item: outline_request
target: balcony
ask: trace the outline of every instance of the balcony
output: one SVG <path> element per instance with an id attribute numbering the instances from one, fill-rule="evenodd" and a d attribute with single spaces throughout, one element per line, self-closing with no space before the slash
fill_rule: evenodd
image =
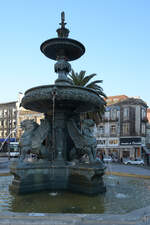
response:
<path id="1" fill-rule="evenodd" d="M 116 134 L 118 133 L 110 133 L 110 137 L 115 137 L 120 136 Z"/>
<path id="2" fill-rule="evenodd" d="M 131 122 L 132 120 L 132 118 L 126 117 L 124 117 L 123 120 L 123 122 Z"/>
<path id="3" fill-rule="evenodd" d="M 119 120 L 118 117 L 114 118 L 109 118 L 105 117 L 101 120 L 104 122 L 117 122 Z"/>
<path id="4" fill-rule="evenodd" d="M 94 135 L 97 137 L 105 137 L 107 135 L 103 134 L 105 133 L 101 134 L 98 132 Z"/>
<path id="5" fill-rule="evenodd" d="M 144 122 L 148 122 L 148 118 L 146 117 L 144 117 L 140 119 L 142 120 L 140 121 Z"/>

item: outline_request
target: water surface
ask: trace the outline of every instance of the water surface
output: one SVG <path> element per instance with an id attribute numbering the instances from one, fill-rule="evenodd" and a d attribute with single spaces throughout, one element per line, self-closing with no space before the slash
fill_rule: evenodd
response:
<path id="1" fill-rule="evenodd" d="M 68 192 L 53 192 L 47 191 L 29 194 L 23 195 L 13 195 L 9 193 L 8 187 L 12 180 L 12 176 L 0 176 L 0 211 L 11 212 L 18 212 L 41 213 L 100 213 L 104 213 L 123 214 L 139 208 L 144 207 L 150 205 L 150 180 L 127 177 L 109 176 L 104 176 L 104 180 L 108 191 L 104 194 L 100 194 L 96 196 L 90 196 Z"/>

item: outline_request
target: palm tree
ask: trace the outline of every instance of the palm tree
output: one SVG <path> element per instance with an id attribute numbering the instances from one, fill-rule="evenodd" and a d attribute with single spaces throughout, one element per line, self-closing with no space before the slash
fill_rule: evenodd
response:
<path id="1" fill-rule="evenodd" d="M 105 98 L 107 98 L 104 92 L 103 91 L 102 87 L 101 87 L 97 84 L 104 82 L 101 80 L 97 80 L 90 82 L 89 81 L 97 75 L 94 73 L 90 75 L 86 75 L 86 71 L 80 71 L 80 73 L 75 72 L 72 68 L 71 73 L 70 75 L 69 73 L 69 78 L 73 85 L 81 86 L 84 87 L 92 89 L 96 91 L 100 97 Z M 92 112 L 84 114 L 84 117 L 88 118 L 92 118 L 96 123 L 98 123 L 101 117 L 105 110 L 105 107 L 106 103 L 104 99 L 104 104 L 102 104 L 102 105 L 98 112 Z"/>
<path id="2" fill-rule="evenodd" d="M 90 75 L 85 76 L 86 72 L 87 71 L 80 71 L 80 73 L 74 72 L 73 68 L 71 71 L 71 75 L 70 73 L 69 76 L 73 84 L 74 85 L 90 88 L 95 90 L 99 95 L 104 97 L 105 99 L 106 97 L 106 96 L 103 91 L 102 87 L 99 86 L 98 83 L 102 83 L 104 81 L 100 80 L 96 80 L 92 82 L 89 83 L 89 82 L 92 78 L 96 76 L 96 74 L 95 73 Z"/>

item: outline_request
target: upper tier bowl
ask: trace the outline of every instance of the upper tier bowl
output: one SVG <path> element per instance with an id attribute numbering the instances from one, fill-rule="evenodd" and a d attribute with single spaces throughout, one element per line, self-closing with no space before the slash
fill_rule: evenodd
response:
<path id="1" fill-rule="evenodd" d="M 43 54 L 49 58 L 55 60 L 57 60 L 62 57 L 66 57 L 64 58 L 68 61 L 72 61 L 75 60 L 79 58 L 83 55 L 85 51 L 85 47 L 79 42 L 75 40 L 68 38 L 52 38 L 54 39 L 50 39 L 42 43 L 40 48 Z"/>

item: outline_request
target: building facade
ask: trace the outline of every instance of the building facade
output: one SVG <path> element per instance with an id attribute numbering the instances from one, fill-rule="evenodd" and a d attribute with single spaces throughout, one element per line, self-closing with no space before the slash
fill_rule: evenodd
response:
<path id="1" fill-rule="evenodd" d="M 16 136 L 18 141 L 23 133 L 23 130 L 22 130 L 20 125 L 22 121 L 27 119 L 32 120 L 33 120 L 39 124 L 40 124 L 40 120 L 44 118 L 44 114 L 28 110 L 27 110 L 22 107 L 21 106 L 18 110 L 18 114 L 17 125 Z"/>
<path id="2" fill-rule="evenodd" d="M 23 132 L 23 131 L 20 126 L 22 120 L 29 119 L 33 120 L 39 124 L 40 124 L 40 119 L 41 119 L 45 116 L 41 113 L 35 112 L 28 110 L 27 110 L 22 107 L 20 107 L 21 100 L 23 96 L 23 94 L 21 93 L 19 93 L 18 101 L 9 102 L 0 104 L 0 148 L 4 147 L 3 148 L 4 151 L 6 147 L 7 149 L 7 143 L 20 141 L 19 140 L 20 138 Z"/>
<path id="3" fill-rule="evenodd" d="M 143 156 L 146 146 L 146 135 L 147 113 L 147 104 L 142 100 L 138 98 L 126 98 L 114 104 L 111 104 L 106 107 L 106 111 L 103 116 L 102 120 L 97 127 L 96 131 L 97 147 L 98 152 L 102 154 L 106 154 L 110 155 L 114 158 L 121 160 L 124 158 L 128 158 L 132 159 L 144 157 Z"/>
<path id="4" fill-rule="evenodd" d="M 17 111 L 16 104 L 17 102 L 13 101 L 15 102 L 1 103 L 0 106 L 0 142 L 2 142 L 6 139 L 9 138 L 9 140 L 14 141 L 16 140 L 16 133 L 17 115 Z"/>

